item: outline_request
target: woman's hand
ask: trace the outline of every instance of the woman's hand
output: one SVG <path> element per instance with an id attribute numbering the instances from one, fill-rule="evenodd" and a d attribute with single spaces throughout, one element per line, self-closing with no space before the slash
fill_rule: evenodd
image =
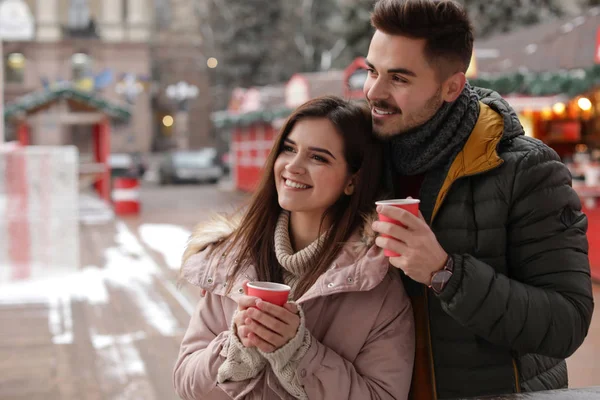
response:
<path id="1" fill-rule="evenodd" d="M 300 322 L 297 306 L 289 302 L 282 307 L 257 299 L 256 304 L 256 308 L 249 308 L 243 313 L 246 315 L 245 324 L 239 328 L 239 332 L 248 339 L 249 343 L 255 347 L 266 353 L 272 352 L 282 347 L 292 339 L 296 335 Z"/>
<path id="2" fill-rule="evenodd" d="M 246 324 L 245 322 L 248 318 L 247 312 L 249 308 L 256 306 L 256 303 L 259 298 L 250 296 L 245 295 L 239 296 L 236 300 L 238 305 L 238 309 L 233 319 L 234 324 L 236 329 L 236 333 L 242 344 L 247 348 L 251 347 L 255 347 L 254 345 L 248 337 L 248 330 L 244 328 Z M 244 292 L 247 292 L 247 281 L 243 283 Z"/>

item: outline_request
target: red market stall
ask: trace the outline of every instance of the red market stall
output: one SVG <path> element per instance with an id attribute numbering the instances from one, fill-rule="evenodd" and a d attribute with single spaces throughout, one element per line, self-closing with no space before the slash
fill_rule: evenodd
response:
<path id="1" fill-rule="evenodd" d="M 94 186 L 99 196 L 106 202 L 110 202 L 110 169 L 108 165 L 108 157 L 110 153 L 110 142 L 111 130 L 110 119 L 128 120 L 131 116 L 130 112 L 126 107 L 113 104 L 101 98 L 97 95 L 79 90 L 68 84 L 51 87 L 45 90 L 28 94 L 7 105 L 4 110 L 4 117 L 7 122 L 13 124 L 17 127 L 17 140 L 23 146 L 36 144 L 32 137 L 30 127 L 35 121 L 35 114 L 47 109 L 56 107 L 56 122 L 61 125 L 92 125 L 94 165 L 80 166 L 80 172 L 91 171 L 97 178 Z"/>
<path id="2" fill-rule="evenodd" d="M 236 189 L 247 192 L 253 191 L 260 179 L 263 167 L 267 158 L 277 132 L 285 118 L 290 114 L 291 110 L 285 106 L 285 88 L 283 84 L 246 89 L 238 88 L 233 91 L 227 111 L 213 113 L 212 120 L 215 127 L 229 134 L 229 149 L 232 180 Z"/>
<path id="3" fill-rule="evenodd" d="M 254 123 L 246 127 L 241 127 L 237 128 L 232 132 L 231 147 L 235 161 L 235 186 L 240 190 L 248 192 L 252 192 L 260 180 L 264 166 L 277 133 L 272 121 L 262 120 Z"/>
<path id="4" fill-rule="evenodd" d="M 268 156 L 274 140 L 283 124 L 294 108 L 315 97 L 327 95 L 345 96 L 345 71 L 328 71 L 322 72 L 294 74 L 286 84 L 234 90 L 227 110 L 213 114 L 212 118 L 214 126 L 218 129 L 229 131 L 230 161 L 233 181 L 236 189 L 247 192 L 253 191 L 260 179 L 264 165 Z"/>

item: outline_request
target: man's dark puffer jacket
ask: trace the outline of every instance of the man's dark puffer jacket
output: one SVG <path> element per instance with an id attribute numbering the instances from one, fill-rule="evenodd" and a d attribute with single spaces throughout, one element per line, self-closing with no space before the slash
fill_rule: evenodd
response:
<path id="1" fill-rule="evenodd" d="M 586 239 L 587 221 L 576 193 L 571 187 L 571 175 L 554 151 L 539 141 L 525 136 L 513 110 L 493 91 L 478 89 L 482 102 L 490 107 L 500 128 L 501 138 L 496 148 L 501 164 L 486 172 L 462 177 L 452 183 L 433 219 L 432 228 L 443 248 L 455 259 L 454 275 L 440 297 L 428 292 L 430 329 L 438 397 L 449 398 L 562 388 L 567 386 L 566 359 L 581 345 L 587 333 L 593 310 L 593 301 Z"/>

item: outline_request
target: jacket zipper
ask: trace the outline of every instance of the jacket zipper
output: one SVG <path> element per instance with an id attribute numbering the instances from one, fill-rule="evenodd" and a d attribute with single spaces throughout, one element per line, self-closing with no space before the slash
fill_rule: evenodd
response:
<path id="1" fill-rule="evenodd" d="M 492 167 L 475 173 L 462 176 L 454 180 L 447 189 L 446 193 L 448 193 L 455 182 L 463 178 L 475 176 L 488 172 L 502 165 L 504 161 L 500 160 L 498 164 Z M 519 373 L 515 358 L 512 357 L 513 370 L 515 383 L 516 394 L 521 392 L 519 377 Z M 432 374 L 434 378 L 434 393 L 436 393 L 436 400 L 437 398 L 435 379 L 435 372 L 433 368 L 433 355 L 430 351 L 431 358 L 432 370 Z M 430 344 L 430 348 L 432 348 L 431 335 L 430 331 L 429 318 L 428 319 L 428 333 Z M 426 288 L 426 300 L 429 293 Z M 434 215 L 431 220 L 431 224 L 433 224 L 433 219 Z M 442 203 L 445 198 L 445 195 L 443 200 L 442 198 Z M 441 203 L 439 208 L 438 206 L 438 211 L 441 206 Z"/>
<path id="2" fill-rule="evenodd" d="M 512 361 L 513 365 L 515 382 L 516 393 L 521 393 L 520 383 L 519 378 L 519 373 L 515 358 L 513 357 L 512 356 Z"/>
<path id="3" fill-rule="evenodd" d="M 434 395 L 434 400 L 438 400 L 437 389 L 437 384 L 435 376 L 435 369 L 433 355 L 433 351 L 431 335 L 430 317 L 428 303 L 429 292 L 427 287 L 424 285 L 425 299 L 425 306 L 428 315 L 427 322 L 427 333 L 429 344 L 429 358 L 432 374 L 432 387 Z M 430 223 L 433 227 L 433 221 L 446 197 L 454 183 L 461 179 L 476 176 L 490 171 L 499 167 L 504 162 L 501 158 L 499 163 L 489 168 L 470 174 L 461 176 L 451 182 L 446 191 L 446 195 L 441 199 L 440 204 L 432 218 Z M 518 377 L 518 372 L 514 358 L 512 359 L 515 372 L 515 376 L 517 387 L 517 392 L 520 392 Z"/>
<path id="4" fill-rule="evenodd" d="M 452 181 L 451 183 L 446 190 L 446 193 L 440 202 L 439 207 L 437 207 L 437 210 L 433 216 L 432 214 L 431 223 L 430 221 L 431 226 L 433 226 L 433 222 L 435 217 L 439 211 L 440 208 L 447 195 L 454 184 L 458 181 L 464 178 L 471 177 L 483 174 L 495 169 L 501 166 L 504 162 L 501 158 L 499 163 L 488 168 L 474 173 L 461 176 Z"/>

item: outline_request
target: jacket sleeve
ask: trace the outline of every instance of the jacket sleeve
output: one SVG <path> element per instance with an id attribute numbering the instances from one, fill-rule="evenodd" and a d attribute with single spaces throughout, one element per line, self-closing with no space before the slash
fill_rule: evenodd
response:
<path id="1" fill-rule="evenodd" d="M 525 154 L 515 169 L 506 228 L 508 276 L 497 274 L 491 266 L 469 255 L 452 255 L 455 262 L 455 272 L 448 285 L 439 297 L 446 312 L 459 322 L 490 342 L 507 347 L 521 354 L 534 353 L 557 358 L 568 358 L 582 343 L 588 331 L 593 309 L 593 303 L 586 233 L 588 220 L 582 212 L 579 198 L 571 186 L 571 175 L 554 151 L 539 144 Z"/>
<path id="2" fill-rule="evenodd" d="M 220 320 L 226 321 L 223 302 L 229 299 L 214 295 L 209 292 L 201 298 L 195 311 L 191 318 L 189 326 L 181 344 L 179 356 L 174 368 L 173 377 L 175 391 L 183 400 L 212 399 L 240 399 L 253 390 L 264 371 L 251 379 L 239 381 L 218 382 L 219 369 L 227 359 L 228 349 L 232 332 L 227 325 L 216 322 Z"/>
<path id="3" fill-rule="evenodd" d="M 391 284 L 387 287 L 384 300 L 375 323 L 370 332 L 367 340 L 354 362 L 345 359 L 312 336 L 309 349 L 298 365 L 296 375 L 303 386 L 309 399 L 335 400 L 340 399 L 358 400 L 377 399 L 407 399 L 410 387 L 414 358 L 414 322 L 412 309 L 410 302 L 398 277 L 390 279 Z M 352 335 L 352 330 L 349 326 L 348 334 Z"/>
<path id="4" fill-rule="evenodd" d="M 296 399 L 307 399 L 306 393 L 299 381 L 295 372 L 298 365 L 310 347 L 312 336 L 306 328 L 306 322 L 304 313 L 302 307 L 297 304 L 300 318 L 300 323 L 296 335 L 282 347 L 268 354 L 258 349 L 258 353 L 266 359 L 270 365 L 272 371 L 283 388 Z"/>

